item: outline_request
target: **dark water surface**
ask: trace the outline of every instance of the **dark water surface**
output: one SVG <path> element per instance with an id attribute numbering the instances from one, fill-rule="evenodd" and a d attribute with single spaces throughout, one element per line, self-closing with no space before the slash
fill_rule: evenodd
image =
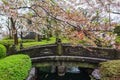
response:
<path id="1" fill-rule="evenodd" d="M 81 73 L 76 73 L 66 72 L 64 76 L 58 76 L 58 74 L 56 73 L 51 73 L 40 71 L 39 70 L 37 77 L 37 79 L 35 80 L 91 80 L 89 76 L 89 74 L 84 71 L 79 72 Z"/>

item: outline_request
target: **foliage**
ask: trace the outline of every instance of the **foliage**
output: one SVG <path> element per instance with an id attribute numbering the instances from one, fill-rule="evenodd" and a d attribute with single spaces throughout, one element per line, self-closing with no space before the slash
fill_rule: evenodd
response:
<path id="1" fill-rule="evenodd" d="M 118 27 L 115 27 L 114 32 L 115 33 L 119 36 L 120 36 L 120 26 L 116 26 Z"/>
<path id="2" fill-rule="evenodd" d="M 109 19 L 105 18 L 103 18 L 103 21 L 105 24 L 109 22 Z"/>
<path id="3" fill-rule="evenodd" d="M 2 58 L 6 56 L 6 50 L 5 46 L 4 46 L 0 44 L 0 58 Z"/>
<path id="4" fill-rule="evenodd" d="M 30 39 L 26 39 L 22 40 L 23 46 L 24 48 L 33 46 L 37 45 L 41 45 L 55 43 L 56 42 L 56 38 L 54 37 L 50 37 L 50 39 L 48 40 L 43 40 L 39 42 L 37 42 L 34 40 Z M 14 42 L 13 39 L 9 39 L 7 40 L 0 40 L 0 44 L 5 45 L 5 46 L 9 45 L 10 48 L 12 46 Z M 68 43 L 70 41 L 64 38 L 62 38 L 62 42 L 64 43 Z M 19 38 L 19 43 L 20 45 L 21 40 Z M 17 44 L 17 49 L 19 49 L 19 44 L 18 46 Z"/>
<path id="5" fill-rule="evenodd" d="M 117 44 L 120 44 L 120 36 L 117 36 L 115 40 Z"/>
<path id="6" fill-rule="evenodd" d="M 11 39 L 7 39 L 9 40 L 0 40 L 0 44 L 7 45 L 12 45 L 14 41 Z"/>
<path id="7" fill-rule="evenodd" d="M 9 56 L 5 58 L 0 60 L 0 80 L 24 80 L 28 75 L 28 73 L 31 67 L 31 62 L 30 58 L 26 55 L 25 55 L 19 54 L 21 55 L 15 55 Z"/>
<path id="8" fill-rule="evenodd" d="M 33 46 L 40 45 L 51 44 L 56 42 L 56 38 L 54 37 L 52 37 L 48 40 L 43 40 L 39 42 L 31 42 L 23 43 L 23 46 L 24 48 Z M 67 39 L 63 38 L 62 41 L 62 43 L 68 43 L 69 41 Z"/>
<path id="9" fill-rule="evenodd" d="M 0 40 L 0 44 L 7 45 L 13 45 L 14 44 L 14 40 L 12 39 L 7 39 L 3 40 Z M 36 40 L 30 39 L 25 39 L 23 40 L 19 39 L 19 44 L 22 40 L 23 43 L 30 42 L 34 42 Z"/>
<path id="10" fill-rule="evenodd" d="M 0 10 L 3 15 L 9 17 L 13 23 L 17 22 L 17 26 L 15 27 L 15 23 L 13 26 L 14 26 L 14 31 L 13 29 L 12 33 L 17 34 L 17 30 L 18 30 L 16 27 L 18 26 L 20 29 L 24 27 L 26 27 L 27 30 L 33 31 L 40 34 L 44 35 L 48 37 L 51 35 L 49 34 L 54 34 L 54 32 L 57 36 L 55 37 L 57 37 L 60 35 L 68 36 L 67 38 L 73 42 L 77 42 L 84 37 L 85 37 L 90 38 L 89 40 L 90 40 L 89 43 L 92 44 L 94 45 L 92 46 L 96 46 L 94 39 L 92 39 L 95 38 L 96 39 L 100 36 L 98 35 L 97 37 L 93 31 L 109 30 L 113 27 L 109 27 L 112 26 L 114 27 L 112 21 L 108 21 L 112 23 L 110 24 L 108 24 L 107 13 L 109 13 L 120 14 L 118 9 L 118 5 L 119 5 L 117 0 L 114 1 L 104 0 L 106 2 L 94 0 L 86 1 L 88 0 L 79 1 L 79 2 L 76 0 L 77 1 L 69 0 L 58 0 L 60 1 L 54 0 L 28 0 L 30 1 L 20 0 L 15 1 L 13 0 L 8 1 L 6 0 L 2 0 L 2 2 L 0 6 L 1 10 Z M 105 4 L 109 3 L 109 4 L 109 8 L 111 4 L 116 10 L 116 12 L 113 12 L 111 9 L 109 12 L 108 7 L 108 5 Z M 78 31 L 83 31 L 83 33 L 79 35 L 83 35 L 81 36 L 83 37 L 74 35 Z M 87 7 L 88 8 L 83 8 L 78 10 L 80 4 L 82 4 L 82 6 L 86 5 Z M 75 28 L 81 28 L 81 29 L 75 31 L 71 31 L 70 29 L 72 26 L 73 30 Z M 28 22 L 29 20 L 31 24 L 26 23 Z M 17 45 L 17 40 L 14 40 L 16 43 Z M 84 26 L 86 26 L 86 28 L 82 28 Z M 22 12 L 17 12 L 20 10 Z M 110 43 L 108 40 L 107 43 Z M 105 41 L 102 43 L 106 43 Z M 94 37 L 92 38 L 89 37 L 93 36 L 91 37 Z M 93 14 L 97 13 L 96 14 L 96 15 Z M 90 23 L 93 22 L 93 24 Z M 90 33 L 93 32 L 93 34 Z M 101 19 L 104 18 L 103 20 Z M 111 20 L 113 19 L 108 19 Z M 23 11 L 23 15 L 22 13 Z M 98 23 L 99 21 L 99 25 Z M 97 5 L 99 6 L 96 6 Z M 76 38 L 77 37 L 79 38 Z M 73 39 L 74 38 L 76 39 Z"/>
<path id="11" fill-rule="evenodd" d="M 118 80 L 113 78 L 117 77 L 115 78 L 120 78 L 120 60 L 112 60 L 110 61 L 101 63 L 100 70 L 101 75 L 102 79 L 103 80 Z"/>
<path id="12" fill-rule="evenodd" d="M 13 39 L 9 39 L 7 40 L 0 40 L 0 44 L 4 45 L 6 48 L 8 52 L 10 50 L 10 46 L 11 48 L 14 43 L 14 40 Z M 35 42 L 36 41 L 31 39 L 27 39 L 21 40 L 19 38 L 18 42 L 20 45 L 21 41 L 23 43 Z M 21 46 L 17 45 L 17 49 L 21 49 L 19 47 Z"/>

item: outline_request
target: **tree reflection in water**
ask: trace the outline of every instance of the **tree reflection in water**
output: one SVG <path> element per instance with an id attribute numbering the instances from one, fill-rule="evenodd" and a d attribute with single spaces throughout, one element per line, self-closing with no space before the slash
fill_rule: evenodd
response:
<path id="1" fill-rule="evenodd" d="M 39 77 L 35 80 L 91 80 L 89 75 L 91 74 L 92 70 L 93 69 L 84 68 L 72 67 L 66 68 L 66 70 L 65 75 L 59 76 L 58 73 L 58 67 L 56 67 L 55 70 L 55 72 L 45 71 L 39 70 L 37 74 L 38 76 Z"/>

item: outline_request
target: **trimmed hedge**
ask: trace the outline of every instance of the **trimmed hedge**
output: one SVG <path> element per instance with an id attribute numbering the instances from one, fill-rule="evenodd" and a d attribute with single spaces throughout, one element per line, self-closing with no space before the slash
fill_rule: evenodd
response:
<path id="1" fill-rule="evenodd" d="M 31 66 L 31 61 L 29 57 L 30 56 L 20 54 L 19 55 L 15 55 L 9 56 L 5 58 L 0 60 L 0 80 L 22 80 L 26 79 L 29 73 L 29 69 L 30 71 L 32 64 Z"/>
<path id="2" fill-rule="evenodd" d="M 100 80 L 116 80 L 120 79 L 120 60 L 112 60 L 110 61 L 101 63 L 100 69 L 101 77 L 102 79 Z"/>
<path id="3" fill-rule="evenodd" d="M 2 58 L 6 56 L 6 47 L 0 44 L 0 58 Z"/>
<path id="4" fill-rule="evenodd" d="M 7 45 L 13 45 L 14 44 L 14 40 L 13 39 L 10 39 L 6 40 L 0 40 L 0 44 Z M 21 41 L 23 42 L 24 43 L 31 42 L 35 42 L 35 40 L 31 39 L 25 39 Z M 20 38 L 18 41 L 20 43 L 21 42 Z"/>

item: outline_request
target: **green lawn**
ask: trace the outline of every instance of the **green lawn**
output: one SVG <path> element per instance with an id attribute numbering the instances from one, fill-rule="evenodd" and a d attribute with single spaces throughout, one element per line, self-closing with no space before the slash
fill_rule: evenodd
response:
<path id="1" fill-rule="evenodd" d="M 13 39 L 10 39 L 6 40 L 0 40 L 0 44 L 7 45 L 13 45 L 14 44 L 14 40 Z M 21 42 L 25 43 L 30 42 L 35 42 L 35 40 L 31 39 L 25 39 Z M 21 39 L 19 39 L 18 41 L 20 44 L 21 40 Z"/>
<path id="2" fill-rule="evenodd" d="M 18 48 L 16 49 L 20 49 L 20 44 L 22 42 L 24 49 L 25 48 L 39 45 L 53 44 L 56 42 L 56 37 L 52 37 L 48 40 L 46 40 L 48 39 L 44 40 L 37 42 L 35 40 L 31 39 L 24 39 L 21 41 L 21 39 L 19 39 L 18 43 L 19 41 L 19 43 L 16 47 Z M 10 47 L 14 44 L 14 40 L 12 39 L 8 39 L 6 40 L 0 40 L 0 44 L 2 44 L 6 46 Z M 73 43 L 71 41 L 65 38 L 63 38 L 61 39 L 62 43 Z M 77 43 L 80 44 L 84 44 L 85 42 L 86 41 L 81 41 L 81 40 Z"/>
<path id="3" fill-rule="evenodd" d="M 56 42 L 56 38 L 55 37 L 51 37 L 50 40 L 43 40 L 39 42 L 34 42 L 36 41 L 32 42 L 29 42 L 23 43 L 23 46 L 24 48 L 34 46 L 38 45 L 42 45 L 51 44 Z M 70 42 L 66 39 L 62 39 L 62 43 L 67 43 Z"/>
<path id="4" fill-rule="evenodd" d="M 42 45 L 51 44 L 56 42 L 56 38 L 54 37 L 52 37 L 48 40 L 44 40 L 37 42 L 35 40 L 31 39 L 23 39 L 22 41 L 24 49 L 25 48 L 34 46 L 38 45 Z M 14 44 L 14 40 L 13 39 L 10 39 L 6 40 L 0 40 L 0 44 L 7 45 L 5 46 L 10 46 L 10 47 Z M 62 41 L 62 43 L 68 43 L 69 41 L 67 39 L 63 38 Z M 15 47 L 17 47 L 17 49 L 21 49 L 19 48 L 20 46 L 21 39 L 18 40 L 19 44 Z"/>

